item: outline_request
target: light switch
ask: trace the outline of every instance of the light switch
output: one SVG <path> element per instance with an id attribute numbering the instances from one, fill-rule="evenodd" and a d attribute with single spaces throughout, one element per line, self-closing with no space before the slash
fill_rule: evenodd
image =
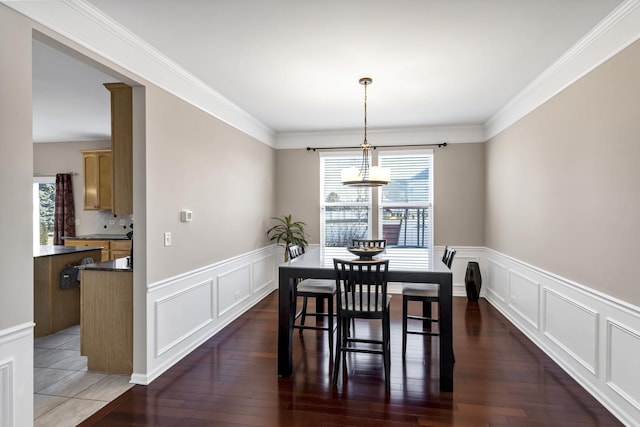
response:
<path id="1" fill-rule="evenodd" d="M 164 246 L 166 247 L 171 246 L 172 241 L 170 240 L 172 239 L 171 232 L 165 232 L 164 235 Z"/>

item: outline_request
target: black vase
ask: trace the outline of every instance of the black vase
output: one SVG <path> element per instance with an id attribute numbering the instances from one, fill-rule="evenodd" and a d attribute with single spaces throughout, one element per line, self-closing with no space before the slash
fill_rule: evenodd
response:
<path id="1" fill-rule="evenodd" d="M 476 262 L 470 261 L 472 262 L 468 262 L 467 268 L 465 276 L 465 285 L 467 297 L 469 301 L 476 302 L 478 301 L 482 284 L 482 281 L 479 264 Z"/>

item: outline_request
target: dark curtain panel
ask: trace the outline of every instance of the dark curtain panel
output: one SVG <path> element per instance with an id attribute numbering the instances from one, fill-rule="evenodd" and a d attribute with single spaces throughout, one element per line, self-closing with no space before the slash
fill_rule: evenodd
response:
<path id="1" fill-rule="evenodd" d="M 54 245 L 64 245 L 63 236 L 75 236 L 75 215 L 71 174 L 56 174 L 56 194 L 55 207 L 54 230 Z"/>

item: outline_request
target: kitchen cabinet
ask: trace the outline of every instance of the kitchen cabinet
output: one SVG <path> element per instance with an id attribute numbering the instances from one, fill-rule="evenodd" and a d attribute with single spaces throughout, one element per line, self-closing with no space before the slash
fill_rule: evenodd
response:
<path id="1" fill-rule="evenodd" d="M 95 150 L 83 150 L 84 178 L 84 210 L 110 210 L 116 215 L 129 215 L 133 213 L 133 200 L 132 109 L 132 92 L 131 87 L 122 83 L 109 83 L 103 85 L 111 92 L 111 149 Z"/>
<path id="2" fill-rule="evenodd" d="M 103 248 L 101 252 L 101 259 L 96 259 L 95 262 L 106 261 L 126 257 L 130 255 L 131 247 L 131 240 L 107 240 L 85 239 L 65 239 L 65 246 L 98 246 Z"/>
<path id="3" fill-rule="evenodd" d="M 103 85 L 110 91 L 111 101 L 111 147 L 113 164 L 112 183 L 113 190 L 112 197 L 112 212 L 117 215 L 129 215 L 133 213 L 133 159 L 132 102 L 132 88 L 124 83 L 108 83 Z"/>
<path id="4" fill-rule="evenodd" d="M 84 210 L 112 210 L 112 181 L 113 177 L 112 158 L 112 154 L 111 150 L 82 150 L 83 160 L 84 182 L 83 190 L 84 198 Z"/>
<path id="5" fill-rule="evenodd" d="M 131 240 L 111 240 L 110 243 L 109 259 L 112 260 L 127 257 L 131 255 Z"/>

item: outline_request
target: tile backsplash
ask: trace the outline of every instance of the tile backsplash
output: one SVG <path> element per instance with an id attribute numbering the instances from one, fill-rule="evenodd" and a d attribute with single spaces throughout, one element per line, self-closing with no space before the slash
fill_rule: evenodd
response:
<path id="1" fill-rule="evenodd" d="M 131 226 L 133 223 L 133 215 L 115 215 L 108 211 L 99 211 L 96 220 L 96 229 L 98 233 L 109 234 L 125 234 L 131 230 Z"/>

